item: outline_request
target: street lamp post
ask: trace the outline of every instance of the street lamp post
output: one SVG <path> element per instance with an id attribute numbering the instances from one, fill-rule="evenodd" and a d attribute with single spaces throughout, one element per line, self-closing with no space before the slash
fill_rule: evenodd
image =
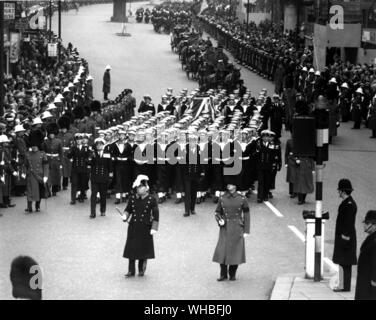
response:
<path id="1" fill-rule="evenodd" d="M 249 7 L 250 3 L 249 0 L 247 0 L 247 8 L 246 10 L 247 14 L 246 21 L 247 25 L 246 27 L 246 31 L 248 34 L 249 22 Z"/>
<path id="2" fill-rule="evenodd" d="M 4 60 L 4 2 L 0 1 L 0 116 L 3 116 L 4 112 Z"/>
<path id="3" fill-rule="evenodd" d="M 51 42 L 51 38 L 52 22 L 52 0 L 50 0 L 49 3 L 49 42 Z"/>
<path id="4" fill-rule="evenodd" d="M 61 46 L 61 0 L 59 0 L 58 3 L 58 62 L 60 62 Z"/>

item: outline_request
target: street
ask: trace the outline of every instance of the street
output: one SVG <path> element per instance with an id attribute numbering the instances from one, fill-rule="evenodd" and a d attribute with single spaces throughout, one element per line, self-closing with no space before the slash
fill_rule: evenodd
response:
<path id="1" fill-rule="evenodd" d="M 13 258 L 21 254 L 33 257 L 43 268 L 43 299 L 210 299 L 225 300 L 238 299 L 263 300 L 268 299 L 277 276 L 283 274 L 304 273 L 304 244 L 298 236 L 304 233 L 305 228 L 302 210 L 315 210 L 315 194 L 308 195 L 306 204 L 298 207 L 297 200 L 289 198 L 284 166 L 277 176 L 276 189 L 273 193 L 274 197 L 268 204 L 256 204 L 256 194 L 249 199 L 251 214 L 251 235 L 246 240 L 246 264 L 240 265 L 236 282 L 217 282 L 219 267 L 212 259 L 219 231 L 214 216 L 215 205 L 209 199 L 196 207 L 197 215 L 183 219 L 184 204 L 174 205 L 174 197 L 160 207 L 160 229 L 154 238 L 156 259 L 149 261 L 145 278 L 124 279 L 124 275 L 127 271 L 127 260 L 122 257 L 126 236 L 127 225 L 123 223 L 115 209 L 114 197 L 108 201 L 107 216 L 89 220 L 89 202 L 69 206 L 70 190 L 60 192 L 57 197 L 42 201 L 41 212 L 25 216 L 26 198 L 12 198 L 17 207 L 1 211 L 4 215 L 0 220 L 0 299 L 12 299 L 9 277 L 9 267 Z M 62 36 L 65 46 L 69 41 L 89 63 L 91 74 L 94 78 L 94 96 L 102 101 L 102 80 L 104 68 L 108 63 L 112 66 L 110 99 L 115 98 L 124 88 L 132 88 L 138 106 L 144 94 L 150 94 L 156 106 L 168 87 L 174 88 L 174 96 L 183 88 L 194 89 L 198 87 L 197 83 L 188 79 L 182 69 L 177 55 L 170 50 L 170 35 L 155 33 L 151 24 L 135 23 L 134 16 L 126 26 L 132 37 L 120 37 L 115 34 L 121 31 L 121 23 L 109 23 L 113 6 L 105 4 L 80 8 L 78 14 L 70 10 L 62 15 Z M 325 228 L 325 256 L 331 259 L 332 255 L 336 212 L 340 201 L 337 190 L 338 180 L 345 177 L 351 180 L 355 190 L 353 196 L 358 205 L 357 231 L 359 248 L 364 238 L 361 222 L 368 210 L 376 208 L 374 187 L 376 175 L 376 142 L 368 138 L 371 132 L 367 129 L 356 131 L 350 129 L 351 123 L 341 124 L 338 135 L 330 147 L 330 159 L 324 170 L 324 211 L 330 211 L 330 219 Z M 266 88 L 270 96 L 274 91 L 274 84 L 243 68 L 242 74 L 245 84 L 256 98 L 261 89 Z M 132 3 L 133 13 L 139 5 L 146 7 L 146 3 Z M 290 134 L 285 132 L 282 141 L 284 156 L 284 145 Z M 55 33 L 57 28 L 57 17 L 53 16 L 53 26 Z M 325 272 L 331 272 L 326 264 Z"/>

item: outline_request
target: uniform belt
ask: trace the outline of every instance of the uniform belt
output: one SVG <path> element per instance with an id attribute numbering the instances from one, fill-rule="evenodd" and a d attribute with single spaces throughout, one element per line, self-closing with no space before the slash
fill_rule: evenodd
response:
<path id="1" fill-rule="evenodd" d="M 158 160 L 167 161 L 171 160 L 169 159 L 171 158 L 158 158 Z"/>
<path id="2" fill-rule="evenodd" d="M 69 150 L 71 148 L 67 147 L 63 147 L 63 150 Z"/>
<path id="3" fill-rule="evenodd" d="M 251 158 L 249 157 L 239 157 L 240 160 L 248 160 Z"/>
<path id="4" fill-rule="evenodd" d="M 46 153 L 46 156 L 51 157 L 57 157 L 60 155 L 58 154 L 52 154 Z"/>
<path id="5" fill-rule="evenodd" d="M 134 161 L 138 164 L 145 164 L 149 162 L 146 160 L 140 160 L 134 159 Z"/>
<path id="6" fill-rule="evenodd" d="M 128 159 L 129 158 L 125 158 L 117 157 L 116 160 L 123 161 L 127 161 Z"/>

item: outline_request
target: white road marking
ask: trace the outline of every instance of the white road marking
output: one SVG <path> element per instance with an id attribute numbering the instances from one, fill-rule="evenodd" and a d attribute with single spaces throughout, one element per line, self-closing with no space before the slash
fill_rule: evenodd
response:
<path id="1" fill-rule="evenodd" d="M 304 234 L 299 231 L 295 226 L 288 226 L 289 229 L 293 232 L 294 232 L 297 237 L 303 242 L 305 242 L 305 238 Z"/>
<path id="2" fill-rule="evenodd" d="M 282 213 L 268 201 L 266 201 L 264 202 L 267 207 L 278 217 L 284 217 Z"/>
<path id="3" fill-rule="evenodd" d="M 331 271 L 338 272 L 339 270 L 339 269 L 338 265 L 334 264 L 331 259 L 330 259 L 326 257 L 324 257 L 324 263 L 326 263 Z"/>

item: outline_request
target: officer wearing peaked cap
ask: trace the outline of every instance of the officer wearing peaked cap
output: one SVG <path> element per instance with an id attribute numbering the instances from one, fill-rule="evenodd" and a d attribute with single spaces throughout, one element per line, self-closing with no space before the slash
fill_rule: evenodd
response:
<path id="1" fill-rule="evenodd" d="M 91 169 L 90 177 L 91 179 L 91 211 L 90 218 L 96 218 L 96 201 L 97 193 L 101 194 L 100 195 L 100 208 L 101 216 L 105 216 L 106 208 L 106 202 L 107 192 L 109 181 L 113 176 L 113 167 L 110 153 L 106 150 L 104 148 L 106 142 L 101 138 L 97 138 L 94 142 L 95 149 L 90 158 L 89 157 L 89 162 Z"/>
<path id="2" fill-rule="evenodd" d="M 72 133 L 68 131 L 70 127 L 70 119 L 66 117 L 62 116 L 64 117 L 59 118 L 58 123 L 59 129 L 59 133 L 56 137 L 61 140 L 62 144 L 63 153 L 62 156 L 62 171 L 63 179 L 62 184 L 63 190 L 66 190 L 68 186 L 68 182 L 69 178 L 71 175 L 71 163 L 67 156 L 67 154 L 72 144 L 73 138 L 74 138 Z"/>
<path id="3" fill-rule="evenodd" d="M 70 204 L 72 205 L 76 204 L 77 192 L 79 192 L 78 199 L 79 202 L 84 202 L 87 185 L 89 174 L 89 159 L 91 155 L 91 150 L 88 146 L 83 144 L 83 134 L 79 133 L 76 133 L 74 143 L 73 140 L 69 150 L 67 154 L 67 158 L 70 159 L 72 168 L 71 169 L 71 174 L 70 178 L 71 182 L 71 200 Z"/>
<path id="4" fill-rule="evenodd" d="M 356 283 L 355 300 L 376 300 L 376 268 L 374 267 L 376 264 L 376 210 L 369 210 L 366 215 L 363 221 L 363 226 L 364 230 L 368 235 L 367 237 L 361 246 L 360 251 L 358 262 L 357 279 Z"/>
<path id="5" fill-rule="evenodd" d="M 155 198 L 149 194 L 148 177 L 143 175 L 139 175 L 132 184 L 133 191 L 124 212 L 123 221 L 129 221 L 129 225 L 127 235 L 127 239 L 122 257 L 129 259 L 128 273 L 124 276 L 128 278 L 135 276 L 135 263 L 138 259 L 138 275 L 143 277 L 146 270 L 147 260 L 155 258 L 153 235 L 157 232 L 159 223 L 159 211 L 157 202 Z"/>

